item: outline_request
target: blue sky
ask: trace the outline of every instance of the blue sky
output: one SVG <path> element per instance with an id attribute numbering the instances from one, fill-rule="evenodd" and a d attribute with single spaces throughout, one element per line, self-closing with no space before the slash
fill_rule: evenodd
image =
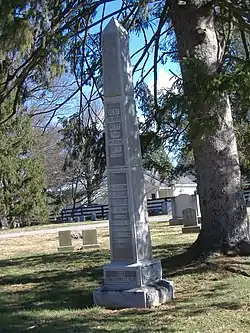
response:
<path id="1" fill-rule="evenodd" d="M 173 76 L 169 70 L 177 74 L 181 73 L 180 72 L 179 65 L 170 61 L 169 61 L 164 65 L 158 65 L 158 75 L 157 86 L 159 90 L 163 88 L 170 88 L 174 82 L 171 79 Z M 141 34 L 139 35 L 135 33 L 130 35 L 130 54 L 131 56 L 139 49 L 144 46 L 144 40 Z M 119 9 L 120 7 L 120 1 L 119 0 L 106 4 L 105 11 L 106 15 L 107 15 Z M 145 81 L 151 89 L 153 86 L 153 71 L 146 77 Z M 145 70 L 150 69 L 153 64 L 153 55 L 148 60 Z M 169 157 L 172 163 L 176 165 L 176 160 L 175 156 L 171 153 L 169 153 Z M 140 55 L 140 53 L 136 56 L 131 58 L 132 66 L 136 63 Z M 99 20 L 102 16 L 102 10 L 100 10 L 94 20 Z M 134 84 L 140 77 L 139 72 L 134 74 Z M 148 41 L 152 35 L 152 31 L 146 31 Z M 104 27 L 108 24 L 111 19 L 111 17 L 104 21 Z M 142 120 L 142 116 L 138 113 L 139 118 Z M 99 31 L 98 26 L 95 31 Z"/>
<path id="2" fill-rule="evenodd" d="M 170 69 L 175 73 L 179 73 L 179 68 L 178 64 L 169 61 L 164 65 L 159 65 L 158 70 L 158 89 L 171 86 L 171 79 L 172 75 L 169 70 Z M 135 52 L 139 49 L 144 46 L 144 41 L 142 35 L 137 35 L 134 33 L 130 35 L 130 55 L 132 56 L 134 52 Z M 117 0 L 106 4 L 105 9 L 105 15 L 109 15 L 117 10 L 119 10 L 121 2 L 120 0 Z M 152 87 L 153 81 L 153 73 L 151 72 L 145 80 L 148 85 Z M 96 16 L 95 21 L 99 20 L 102 16 L 103 7 L 101 7 Z M 152 65 L 153 61 L 153 57 L 150 57 L 146 66 L 146 72 Z M 141 53 L 131 59 L 132 65 L 134 65 L 138 59 Z M 134 83 L 140 78 L 139 73 L 135 73 L 134 78 Z M 152 36 L 152 32 L 148 31 L 146 32 L 148 39 Z M 104 27 L 107 25 L 111 18 L 104 21 Z M 99 26 L 94 29 L 99 32 Z"/>
<path id="3" fill-rule="evenodd" d="M 158 77 L 157 84 L 159 90 L 163 88 L 170 88 L 173 83 L 172 76 L 169 70 L 177 74 L 180 72 L 178 64 L 169 61 L 164 65 L 158 65 Z M 134 33 L 130 35 L 130 56 L 144 45 L 144 40 L 142 36 Z M 117 0 L 110 3 L 107 3 L 105 9 L 105 14 L 107 15 L 112 13 L 120 8 L 120 0 Z M 71 106 L 69 112 L 67 112 L 66 107 L 60 112 L 60 116 L 69 116 L 72 112 L 72 106 L 75 113 L 75 107 L 79 102 L 75 100 L 70 102 Z M 153 85 L 153 71 L 147 77 L 145 81 L 149 86 L 151 88 Z M 102 6 L 93 20 L 95 22 L 102 18 L 102 11 L 103 7 Z M 153 57 L 151 56 L 148 60 L 146 67 L 146 71 L 152 66 L 153 62 Z M 99 25 L 91 29 L 91 33 L 100 32 L 100 25 Z M 136 57 L 131 58 L 132 66 L 137 62 L 140 53 Z M 135 73 L 134 78 L 134 84 L 140 78 L 139 73 Z M 109 17 L 103 24 L 103 28 L 108 24 L 112 17 Z M 147 31 L 147 36 L 149 40 L 152 35 L 152 32 Z M 175 158 L 170 153 L 170 157 L 175 164 Z M 142 120 L 142 116 L 138 113 L 139 118 Z M 86 93 L 89 89 L 89 87 L 86 87 Z"/>

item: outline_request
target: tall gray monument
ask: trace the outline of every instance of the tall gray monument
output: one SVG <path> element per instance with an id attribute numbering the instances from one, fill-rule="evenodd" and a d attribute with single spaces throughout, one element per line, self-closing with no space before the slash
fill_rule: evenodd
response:
<path id="1" fill-rule="evenodd" d="M 113 18 L 103 32 L 102 41 L 105 108 L 105 120 L 106 150 L 108 182 L 110 239 L 111 263 L 104 267 L 104 282 L 102 287 L 94 291 L 94 304 L 112 308 L 137 307 L 141 308 L 154 306 L 173 298 L 173 287 L 170 281 L 162 280 L 162 270 L 160 260 L 152 259 L 152 254 L 150 233 L 147 212 L 143 170 L 137 117 L 135 107 L 134 94 L 127 31 Z"/>

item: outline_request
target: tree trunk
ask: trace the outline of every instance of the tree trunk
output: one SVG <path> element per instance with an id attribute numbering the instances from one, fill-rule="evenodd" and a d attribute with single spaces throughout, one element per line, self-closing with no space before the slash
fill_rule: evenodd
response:
<path id="1" fill-rule="evenodd" d="M 76 184 L 72 183 L 72 196 L 73 204 L 72 211 L 71 215 L 73 219 L 74 218 L 76 205 L 77 197 L 78 181 L 79 183 L 78 178 L 75 183 Z M 74 186 L 75 184 L 75 188 Z"/>
<path id="2" fill-rule="evenodd" d="M 198 193 L 200 197 L 202 224 L 201 231 L 197 240 L 192 248 L 196 250 L 198 254 L 208 254 L 216 252 L 226 254 L 232 251 L 241 254 L 250 253 L 250 240 L 249 223 L 241 185 L 241 179 L 236 140 L 233 124 L 229 98 L 225 93 L 211 90 L 207 84 L 216 76 L 221 66 L 222 43 L 218 41 L 216 31 L 214 13 L 210 4 L 203 5 L 208 1 L 200 0 L 193 0 L 182 2 L 168 0 L 170 5 L 170 13 L 175 32 L 184 85 L 184 91 L 188 101 L 188 114 L 190 123 L 189 136 L 193 148 L 197 174 Z"/>
<path id="3" fill-rule="evenodd" d="M 92 193 L 93 195 L 92 191 L 87 189 L 86 193 L 87 199 L 88 206 L 89 205 L 93 204 L 92 203 Z"/>

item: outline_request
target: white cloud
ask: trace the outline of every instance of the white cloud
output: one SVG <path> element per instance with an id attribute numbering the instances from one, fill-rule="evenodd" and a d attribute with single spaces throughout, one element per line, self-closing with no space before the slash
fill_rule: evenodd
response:
<path id="1" fill-rule="evenodd" d="M 159 91 L 163 89 L 171 89 L 175 81 L 175 77 L 170 73 L 167 71 L 162 67 L 160 67 L 158 71 L 157 80 L 157 90 Z M 150 88 L 152 95 L 154 91 L 154 80 L 153 77 L 149 84 L 149 88 Z"/>

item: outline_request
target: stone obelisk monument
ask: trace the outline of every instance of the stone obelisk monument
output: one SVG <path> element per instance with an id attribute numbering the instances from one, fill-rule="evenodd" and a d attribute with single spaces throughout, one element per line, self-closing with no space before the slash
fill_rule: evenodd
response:
<path id="1" fill-rule="evenodd" d="M 110 237 L 111 264 L 104 266 L 104 282 L 102 287 L 94 291 L 94 304 L 112 308 L 118 308 L 137 307 L 141 308 L 154 306 L 173 298 L 173 287 L 170 281 L 162 280 L 162 269 L 160 260 L 152 259 L 152 254 L 150 233 L 147 213 L 146 200 L 138 125 L 134 98 L 134 94 L 127 31 L 113 18 L 103 31 L 102 40 L 103 73 L 104 79 L 105 121 L 106 149 L 108 184 Z"/>

